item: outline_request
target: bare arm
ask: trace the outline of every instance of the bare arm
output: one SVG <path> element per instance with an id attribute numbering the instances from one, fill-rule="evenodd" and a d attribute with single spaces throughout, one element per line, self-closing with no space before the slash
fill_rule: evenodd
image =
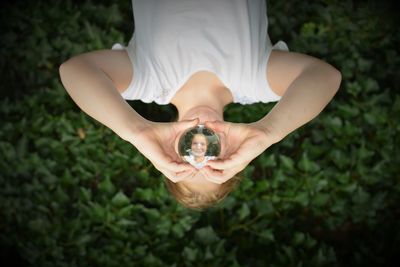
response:
<path id="1" fill-rule="evenodd" d="M 74 57 L 63 63 L 60 67 L 60 74 L 61 80 L 67 92 L 78 106 L 87 114 L 112 130 L 123 139 L 128 141 L 138 129 L 145 119 L 133 110 L 120 94 L 128 85 L 132 78 L 132 67 L 128 57 L 125 51 L 100 50 L 84 54 Z"/>
<path id="2" fill-rule="evenodd" d="M 333 97 L 338 90 L 341 80 L 341 73 L 330 65 L 318 59 L 302 54 L 289 52 L 273 51 L 270 56 L 267 71 L 268 82 L 275 93 L 282 96 L 280 100 L 267 115 L 257 122 L 247 124 L 223 122 L 219 121 L 211 122 L 206 122 L 206 126 L 217 132 L 225 134 L 226 142 L 230 144 L 222 159 L 207 162 L 204 173 L 209 180 L 221 183 L 225 182 L 242 170 L 256 157 L 274 143 L 278 142 L 293 131 L 311 120 L 318 115 Z"/>
<path id="3" fill-rule="evenodd" d="M 153 163 L 153 165 L 169 179 L 175 182 L 186 179 L 192 175 L 194 167 L 187 163 L 176 162 L 177 155 L 173 148 L 173 140 L 185 130 L 198 124 L 198 120 L 186 121 L 171 123 L 157 123 L 143 118 L 130 107 L 120 94 L 127 88 L 132 78 L 132 67 L 129 59 L 125 51 L 98 50 L 71 58 L 60 66 L 60 74 L 63 85 L 71 97 L 84 112 L 112 130 L 123 139 L 132 144 L 140 152 Z"/>
<path id="4" fill-rule="evenodd" d="M 331 100 L 339 88 L 341 80 L 341 76 L 340 72 L 330 65 L 320 60 L 303 54 L 288 52 L 273 51 L 268 62 L 268 72 L 267 74 L 270 85 L 277 94 L 283 95 L 281 99 L 267 115 L 258 122 L 273 136 L 276 138 L 275 142 L 278 142 L 290 133 L 316 117 Z"/>

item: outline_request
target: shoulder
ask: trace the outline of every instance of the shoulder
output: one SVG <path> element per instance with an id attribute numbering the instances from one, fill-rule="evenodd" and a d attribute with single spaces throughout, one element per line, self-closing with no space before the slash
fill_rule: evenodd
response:
<path id="1" fill-rule="evenodd" d="M 294 52 L 276 50 L 272 50 L 268 60 L 267 67 L 267 73 L 266 73 L 268 82 L 271 88 L 277 95 L 282 96 L 293 81 L 309 66 L 316 64 L 328 64 L 319 59 L 305 54 Z"/>
<path id="2" fill-rule="evenodd" d="M 126 50 L 113 50 L 105 49 L 103 50 L 97 50 L 85 53 L 72 57 L 62 64 L 63 65 L 70 64 L 68 65 L 78 66 L 80 62 L 88 62 L 92 64 L 98 68 L 106 74 L 108 78 L 112 81 L 114 85 L 120 93 L 126 90 L 130 83 L 133 78 L 133 67 L 130 59 Z"/>

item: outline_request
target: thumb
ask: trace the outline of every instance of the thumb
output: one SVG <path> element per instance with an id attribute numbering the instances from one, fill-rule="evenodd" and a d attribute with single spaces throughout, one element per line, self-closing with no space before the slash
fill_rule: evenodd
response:
<path id="1" fill-rule="evenodd" d="M 188 129 L 189 128 L 195 127 L 199 122 L 199 119 L 197 118 L 190 120 L 179 121 L 177 126 L 179 131 Z"/>
<path id="2" fill-rule="evenodd" d="M 207 162 L 206 165 L 207 166 L 215 170 L 226 170 L 231 168 L 234 167 L 234 162 L 231 161 L 233 160 L 212 160 Z"/>
<path id="3" fill-rule="evenodd" d="M 211 129 L 215 131 L 216 132 L 221 132 L 225 131 L 225 129 L 227 125 L 227 123 L 226 122 L 218 121 L 211 121 L 213 122 L 208 121 L 210 122 L 205 122 L 205 125 L 206 127 Z"/>

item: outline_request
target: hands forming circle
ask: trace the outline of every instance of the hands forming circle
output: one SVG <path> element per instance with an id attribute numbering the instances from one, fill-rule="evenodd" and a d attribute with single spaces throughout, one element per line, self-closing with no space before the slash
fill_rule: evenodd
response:
<path id="1" fill-rule="evenodd" d="M 182 161 L 175 149 L 175 143 L 178 137 L 186 130 L 198 124 L 198 119 L 193 120 L 167 123 L 160 123 L 147 121 L 139 134 L 132 143 L 141 153 L 151 161 L 154 166 L 170 180 L 175 183 L 185 180 L 190 180 L 195 176 L 197 172 L 201 172 L 206 179 L 217 184 L 221 184 L 229 180 L 242 170 L 255 158 L 268 148 L 274 141 L 269 133 L 257 122 L 248 124 L 242 123 L 235 123 L 220 121 L 206 122 L 205 126 L 211 129 L 220 137 L 221 143 L 221 153 L 219 159 L 213 160 L 209 160 L 203 168 L 198 169 L 188 163 Z"/>

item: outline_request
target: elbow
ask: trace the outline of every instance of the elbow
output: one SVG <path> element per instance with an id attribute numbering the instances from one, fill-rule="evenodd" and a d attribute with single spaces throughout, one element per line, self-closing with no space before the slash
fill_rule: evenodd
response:
<path id="1" fill-rule="evenodd" d="M 69 72 L 70 74 L 70 70 L 73 70 L 74 61 L 76 61 L 76 59 L 75 58 L 71 58 L 63 62 L 59 67 L 59 75 L 61 79 L 62 82 L 66 77 L 66 75 L 67 77 Z"/>
<path id="2" fill-rule="evenodd" d="M 59 67 L 59 75 L 62 82 L 63 80 L 63 78 L 65 75 L 66 62 L 62 63 Z"/>
<path id="3" fill-rule="evenodd" d="M 340 71 L 334 67 L 330 65 L 327 72 L 328 74 L 328 80 L 330 87 L 335 93 L 339 90 L 342 80 L 342 75 Z"/>
<path id="4" fill-rule="evenodd" d="M 326 89 L 330 91 L 334 94 L 339 90 L 342 80 L 342 75 L 340 71 L 336 68 L 328 63 L 320 60 L 317 61 L 316 64 L 312 64 L 310 68 L 315 75 L 320 77 L 322 83 Z"/>
<path id="5" fill-rule="evenodd" d="M 342 80 L 342 75 L 340 71 L 333 66 L 328 63 L 324 62 L 321 62 L 315 66 L 315 71 L 321 75 L 319 76 L 323 79 L 325 86 L 325 88 L 331 92 L 332 92 L 333 96 L 339 90 Z"/>
<path id="6" fill-rule="evenodd" d="M 65 88 L 66 90 L 70 86 L 68 86 L 70 82 L 74 80 L 79 73 L 83 71 L 81 62 L 83 61 L 78 57 L 76 56 L 69 59 L 62 63 L 59 67 L 59 76 L 61 81 Z"/>
<path id="7" fill-rule="evenodd" d="M 68 60 L 62 63 L 59 67 L 59 74 L 61 81 L 64 85 L 68 75 L 68 69 L 70 69 L 71 62 L 71 59 Z"/>
<path id="8" fill-rule="evenodd" d="M 333 74 L 334 83 L 334 87 L 336 90 L 337 91 L 340 87 L 342 80 L 342 75 L 340 71 L 335 68 L 334 69 L 333 73 L 332 76 Z"/>
<path id="9" fill-rule="evenodd" d="M 67 60 L 66 62 L 62 63 L 59 67 L 59 77 L 62 84 L 65 90 L 68 91 L 67 89 L 69 88 L 68 85 L 68 80 L 71 80 L 68 77 L 68 73 L 69 65 Z"/>

